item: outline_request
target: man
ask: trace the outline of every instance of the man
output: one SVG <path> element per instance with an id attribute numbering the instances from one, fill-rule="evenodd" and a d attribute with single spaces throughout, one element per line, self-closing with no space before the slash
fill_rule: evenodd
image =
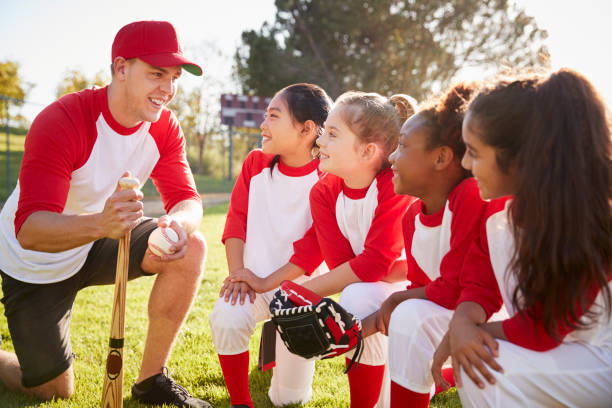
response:
<path id="1" fill-rule="evenodd" d="M 86 286 L 114 283 L 118 239 L 131 229 L 129 278 L 157 274 L 148 305 L 149 324 L 139 377 L 132 389 L 132 396 L 142 402 L 193 407 L 210 407 L 209 403 L 192 397 L 169 377 L 165 368 L 173 343 L 196 295 L 203 269 L 206 248 L 203 236 L 197 231 L 202 215 L 202 205 L 186 160 L 183 135 L 177 119 L 166 107 L 176 93 L 176 82 L 183 70 L 201 76 L 201 68 L 184 57 L 173 26 L 169 22 L 141 21 L 126 25 L 117 34 L 112 47 L 112 80 L 109 86 L 66 95 L 43 110 L 33 122 L 27 137 L 19 182 L 0 214 L 0 265 L 5 311 L 16 354 L 0 350 L 0 379 L 8 388 L 44 399 L 70 397 L 74 391 L 73 360 L 69 330 L 72 306 L 77 292 Z M 157 186 L 168 214 L 156 221 L 143 218 L 142 193 L 138 190 L 119 190 L 118 179 L 129 174 L 144 183 L 150 175 Z M 180 238 L 171 255 L 157 257 L 147 250 L 148 235 L 158 226 L 174 228 Z"/>

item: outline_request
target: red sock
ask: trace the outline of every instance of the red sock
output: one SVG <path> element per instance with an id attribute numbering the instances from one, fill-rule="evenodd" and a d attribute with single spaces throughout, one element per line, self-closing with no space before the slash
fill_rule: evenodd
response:
<path id="1" fill-rule="evenodd" d="M 390 407 L 393 408 L 407 407 L 416 408 L 427 408 L 429 405 L 429 393 L 424 394 L 420 393 L 417 393 L 403 387 L 392 381 L 391 384 L 391 396 Z"/>
<path id="2" fill-rule="evenodd" d="M 442 375 L 445 380 L 449 383 L 451 387 L 454 387 L 455 385 L 454 375 L 453 374 L 452 367 L 442 368 Z M 434 395 L 444 391 L 444 390 L 436 385 Z"/>
<path id="3" fill-rule="evenodd" d="M 373 408 L 379 398 L 383 380 L 385 367 L 384 365 L 376 366 L 360 363 L 355 365 L 348 371 L 348 376 L 350 391 L 351 408 Z M 351 360 L 346 359 L 347 367 Z"/>
<path id="4" fill-rule="evenodd" d="M 231 405 L 248 405 L 253 408 L 253 403 L 250 395 L 248 381 L 249 355 L 249 351 L 244 352 L 236 355 L 218 355 L 222 371 L 230 397 Z"/>

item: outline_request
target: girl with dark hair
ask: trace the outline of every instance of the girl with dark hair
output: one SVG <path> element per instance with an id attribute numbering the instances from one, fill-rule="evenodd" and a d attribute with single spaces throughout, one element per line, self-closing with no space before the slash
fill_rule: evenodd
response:
<path id="1" fill-rule="evenodd" d="M 391 293 L 405 287 L 405 261 L 402 256 L 401 216 L 414 198 L 393 193 L 392 176 L 388 156 L 397 146 L 401 125 L 417 109 L 413 99 L 402 94 L 386 98 L 376 93 L 348 92 L 338 98 L 325 123 L 325 131 L 317 140 L 320 150 L 320 170 L 328 173 L 312 188 L 310 201 L 316 240 L 303 239 L 294 244 L 295 252 L 289 263 L 266 279 L 243 275 L 242 279 L 263 290 L 278 285 L 281 279 L 308 272 L 325 260 L 330 271 L 306 282 L 302 285 L 323 297 L 341 292 L 340 301 L 342 306 L 360 319 L 379 309 L 380 305 Z M 383 334 L 371 336 L 365 340 L 360 362 L 348 371 L 351 406 L 372 408 L 379 400 L 387 359 L 387 339 Z M 401 271 L 401 282 L 396 281 L 396 270 Z M 349 365 L 353 351 L 346 355 Z"/>
<path id="2" fill-rule="evenodd" d="M 391 380 L 391 406 L 427 407 L 433 382 L 430 372 L 431 360 L 436 347 L 446 332 L 445 325 L 452 316 L 452 312 L 461 296 L 463 267 L 472 244 L 477 238 L 486 203 L 480 198 L 476 182 L 460 164 L 466 148 L 460 136 L 465 107 L 476 87 L 476 83 L 459 83 L 425 105 L 402 126 L 399 145 L 390 157 L 395 192 L 418 197 L 403 217 L 404 242 L 407 254 L 407 277 L 411 284 L 407 289 L 393 293 L 374 314 L 363 320 L 363 333 L 365 337 L 372 332 L 381 331 L 389 336 L 389 368 Z M 452 379 L 452 371 L 449 367 L 445 372 L 447 379 Z"/>
<path id="3" fill-rule="evenodd" d="M 511 318 L 498 322 L 488 322 L 485 310 L 478 300 L 459 304 L 450 324 L 447 335 L 437 351 L 434 360 L 443 361 L 451 354 L 461 402 L 467 406 L 608 406 L 612 400 L 612 326 L 610 316 L 610 291 L 612 251 L 612 173 L 610 127 L 604 104 L 588 80 L 574 71 L 560 70 L 547 77 L 532 76 L 528 78 L 501 82 L 481 92 L 470 104 L 463 127 L 463 136 L 467 149 L 463 162 L 464 167 L 471 170 L 478 181 L 481 196 L 487 200 L 512 194 L 512 199 L 506 203 L 491 201 L 482 241 L 482 253 L 488 256 L 498 285 L 489 291 L 499 290 Z M 439 384 L 443 382 L 434 362 L 434 376 Z"/>
<path id="4" fill-rule="evenodd" d="M 244 282 L 232 282 L 229 278 L 244 270 L 264 278 L 286 263 L 293 254 L 292 243 L 309 234 L 314 235 L 308 197 L 312 186 L 320 179 L 319 160 L 313 157 L 312 152 L 315 141 L 323 132 L 323 126 L 331 106 L 331 99 L 319 86 L 308 84 L 295 84 L 278 91 L 266 108 L 266 117 L 262 125 L 262 149 L 249 153 L 234 187 L 222 239 L 225 245 L 229 272 L 213 310 L 209 318 L 213 342 L 216 348 L 232 406 L 253 407 L 248 385 L 249 356 L 248 347 L 257 322 L 269 319 L 269 305 L 275 288 L 256 296 L 255 291 Z M 293 355 L 278 340 L 276 362 L 268 395 L 273 403 L 278 406 L 293 403 L 305 403 L 311 398 L 314 363 Z M 251 301 L 245 302 L 247 295 Z"/>

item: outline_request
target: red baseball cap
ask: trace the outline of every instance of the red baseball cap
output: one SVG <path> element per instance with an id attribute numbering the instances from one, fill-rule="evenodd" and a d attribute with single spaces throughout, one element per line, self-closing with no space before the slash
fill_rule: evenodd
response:
<path id="1" fill-rule="evenodd" d="M 112 63 L 119 56 L 127 59 L 134 58 L 138 58 L 149 64 L 159 67 L 165 67 L 181 65 L 183 69 L 192 74 L 198 76 L 202 75 L 202 71 L 201 67 L 185 58 L 175 30 L 171 23 L 164 21 L 138 21 L 129 24 L 121 28 L 116 35 L 112 47 Z"/>

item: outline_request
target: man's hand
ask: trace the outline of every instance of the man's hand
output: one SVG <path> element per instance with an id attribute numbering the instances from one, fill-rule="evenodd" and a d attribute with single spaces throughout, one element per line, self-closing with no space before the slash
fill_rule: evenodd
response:
<path id="1" fill-rule="evenodd" d="M 244 282 L 249 286 L 257 293 L 263 293 L 275 288 L 275 286 L 269 287 L 268 283 L 266 278 L 262 278 L 254 274 L 250 269 L 246 268 L 241 268 L 231 272 L 229 277 L 232 282 Z"/>
<path id="2" fill-rule="evenodd" d="M 170 250 L 172 253 L 161 256 L 157 256 L 147 249 L 147 254 L 158 261 L 165 262 L 169 262 L 183 258 L 187 251 L 187 233 L 181 224 L 168 215 L 161 216 L 157 221 L 158 228 L 170 228 L 175 231 L 178 237 L 178 241 L 172 245 L 171 244 Z"/>
<path id="3" fill-rule="evenodd" d="M 104 236 L 110 238 L 119 239 L 135 227 L 143 216 L 143 194 L 140 190 L 134 189 L 128 189 L 122 190 L 117 182 L 116 190 L 106 201 L 103 209 L 101 213 L 100 225 L 104 228 Z M 129 177 L 130 173 L 126 171 L 122 177 Z"/>
<path id="4" fill-rule="evenodd" d="M 254 302 L 256 298 L 256 293 L 249 285 L 244 282 L 231 282 L 231 276 L 229 276 L 225 279 L 219 294 L 219 297 L 224 297 L 225 302 L 231 302 L 234 306 L 239 299 L 241 305 L 243 305 L 245 301 L 248 294 L 251 303 L 255 303 Z"/>

